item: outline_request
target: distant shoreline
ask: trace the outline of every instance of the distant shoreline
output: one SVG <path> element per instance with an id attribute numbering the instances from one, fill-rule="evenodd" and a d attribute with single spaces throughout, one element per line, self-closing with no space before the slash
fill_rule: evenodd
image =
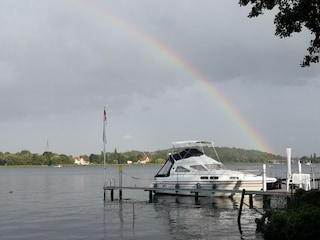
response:
<path id="1" fill-rule="evenodd" d="M 68 164 L 66 165 L 61 165 L 61 167 L 56 166 L 38 165 L 12 165 L 2 166 L 1 164 L 0 168 L 54 168 L 73 167 L 104 167 L 104 164 L 98 164 L 84 165 Z M 137 167 L 154 166 L 161 166 L 164 164 L 153 163 L 149 163 L 147 164 L 106 164 L 107 167 L 110 166 L 108 167 L 112 166 L 113 167 L 122 165 L 123 166 L 133 166 Z"/>
<path id="2" fill-rule="evenodd" d="M 97 164 L 83 165 L 71 164 L 67 164 L 65 165 L 61 165 L 61 167 L 56 166 L 38 165 L 8 165 L 6 166 L 0 165 L 0 168 L 55 168 L 74 167 L 104 167 L 104 164 Z M 145 167 L 152 166 L 161 166 L 164 164 L 160 163 L 149 163 L 147 164 L 106 164 L 106 167 L 114 167 L 122 165 L 123 166 Z M 264 163 L 241 163 L 233 162 L 231 163 L 222 163 L 225 165 L 259 165 Z"/>

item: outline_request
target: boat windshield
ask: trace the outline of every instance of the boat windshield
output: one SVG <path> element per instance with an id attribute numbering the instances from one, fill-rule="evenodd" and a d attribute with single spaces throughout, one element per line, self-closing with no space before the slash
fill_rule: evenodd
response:
<path id="1" fill-rule="evenodd" d="M 181 152 L 170 155 L 170 159 L 171 158 L 176 161 L 179 160 L 187 158 L 196 156 L 200 156 L 204 154 L 200 150 L 193 148 L 188 148 L 181 151 Z"/>
<path id="2" fill-rule="evenodd" d="M 205 168 L 206 167 L 210 170 L 216 170 L 223 169 L 223 167 L 224 169 L 223 164 L 205 164 Z"/>

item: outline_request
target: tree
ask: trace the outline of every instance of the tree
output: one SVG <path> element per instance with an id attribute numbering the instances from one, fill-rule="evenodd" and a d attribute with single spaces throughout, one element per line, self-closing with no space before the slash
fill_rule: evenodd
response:
<path id="1" fill-rule="evenodd" d="M 118 165 L 120 163 L 119 160 L 119 155 L 116 148 L 114 149 L 113 160 L 118 162 Z"/>
<path id="2" fill-rule="evenodd" d="M 32 157 L 32 153 L 30 151 L 26 150 L 22 150 L 21 152 L 16 154 L 17 155 L 21 157 L 22 157 L 23 161 L 24 161 L 24 165 L 33 165 L 32 160 L 33 162 Z"/>
<path id="3" fill-rule="evenodd" d="M 314 35 L 314 39 L 310 41 L 310 45 L 307 49 L 308 53 L 304 58 L 301 64 L 302 67 L 310 66 L 311 63 L 319 63 L 320 43 L 320 0 L 239 0 L 240 6 L 247 6 L 249 3 L 253 5 L 251 11 L 248 16 L 249 18 L 256 17 L 263 14 L 264 10 L 273 10 L 277 5 L 279 11 L 275 16 L 274 23 L 276 27 L 275 35 L 279 36 L 281 38 L 290 37 L 293 33 L 297 33 L 301 32 L 302 28 L 304 27 L 310 30 L 311 34 Z"/>
<path id="4" fill-rule="evenodd" d="M 6 165 L 8 163 L 4 160 L 0 159 L 0 165 Z"/>
<path id="5" fill-rule="evenodd" d="M 90 163 L 102 163 L 104 161 L 102 159 L 102 162 L 101 161 L 100 155 L 95 154 L 91 154 L 89 157 L 89 159 Z"/>
<path id="6" fill-rule="evenodd" d="M 31 164 L 34 165 L 44 165 L 44 164 L 48 165 L 49 162 L 47 161 L 45 156 L 38 154 L 33 154 L 31 160 L 32 158 L 32 160 Z"/>
<path id="7" fill-rule="evenodd" d="M 57 157 L 59 157 L 59 164 L 73 164 L 74 162 L 72 157 L 64 154 L 61 154 Z"/>

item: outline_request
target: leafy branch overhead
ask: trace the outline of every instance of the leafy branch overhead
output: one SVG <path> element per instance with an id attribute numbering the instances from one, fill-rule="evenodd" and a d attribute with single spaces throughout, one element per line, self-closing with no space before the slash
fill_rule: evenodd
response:
<path id="1" fill-rule="evenodd" d="M 320 43 L 320 0 L 239 0 L 240 6 L 246 6 L 251 3 L 252 9 L 248 16 L 249 18 L 256 17 L 263 14 L 264 10 L 271 10 L 278 6 L 279 12 L 275 15 L 274 22 L 276 29 L 275 34 L 281 38 L 290 37 L 294 33 L 300 33 L 303 27 L 308 29 L 314 37 L 310 42 L 310 46 L 307 48 L 308 54 L 304 58 L 301 64 L 302 67 L 310 66 L 311 63 L 319 63 Z"/>

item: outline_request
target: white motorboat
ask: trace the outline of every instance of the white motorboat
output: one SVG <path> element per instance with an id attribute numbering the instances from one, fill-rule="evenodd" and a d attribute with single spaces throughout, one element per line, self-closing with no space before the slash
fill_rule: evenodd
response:
<path id="1" fill-rule="evenodd" d="M 277 179 L 272 177 L 267 177 L 263 175 L 258 175 L 250 173 L 246 173 L 239 171 L 225 169 L 214 147 L 213 141 L 181 141 L 179 142 L 173 142 L 173 150 L 169 155 L 167 160 L 156 175 L 150 187 L 155 188 L 154 193 L 165 194 L 194 195 L 195 189 L 201 189 L 205 191 L 198 191 L 200 196 L 232 196 L 244 189 L 247 191 L 258 191 L 262 190 L 264 185 L 268 187 L 276 183 Z M 218 160 L 214 159 L 212 155 L 215 155 Z"/>

